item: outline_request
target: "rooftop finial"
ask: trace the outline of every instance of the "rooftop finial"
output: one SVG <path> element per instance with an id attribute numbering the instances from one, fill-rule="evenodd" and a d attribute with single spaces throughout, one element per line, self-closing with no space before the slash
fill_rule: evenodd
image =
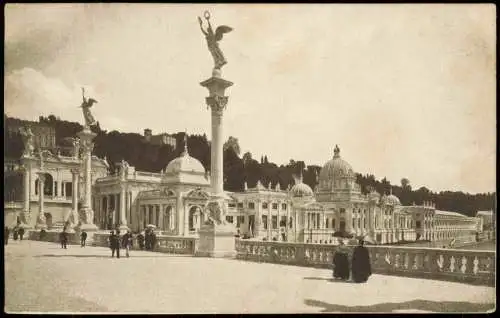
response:
<path id="1" fill-rule="evenodd" d="M 339 157 L 340 150 L 338 146 L 339 145 L 335 145 L 334 152 L 334 157 Z"/>
<path id="2" fill-rule="evenodd" d="M 185 156 L 189 154 L 188 152 L 187 139 L 187 129 L 185 129 L 184 142 L 184 150 L 183 155 Z"/>

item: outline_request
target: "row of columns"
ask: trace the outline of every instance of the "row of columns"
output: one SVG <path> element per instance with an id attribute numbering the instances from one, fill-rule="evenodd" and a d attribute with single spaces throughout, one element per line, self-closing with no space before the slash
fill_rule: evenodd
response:
<path id="1" fill-rule="evenodd" d="M 45 172 L 41 171 L 37 173 L 38 175 L 38 216 L 36 226 L 36 228 L 43 229 L 47 228 L 45 216 L 44 201 L 44 195 L 43 191 L 45 184 Z M 30 171 L 29 167 L 24 170 L 24 200 L 23 215 L 24 213 L 23 222 L 26 224 L 30 223 L 30 217 L 31 213 L 30 206 Z M 73 182 L 72 191 L 72 209 L 70 213 L 73 215 L 73 220 L 75 224 L 78 223 L 78 187 L 79 169 L 72 169 L 72 184 Z M 67 215 L 65 219 L 67 222 L 71 215 Z"/>
<path id="2" fill-rule="evenodd" d="M 172 231 L 176 229 L 175 222 L 175 211 L 171 204 L 145 204 L 140 206 L 139 211 L 140 214 L 139 219 L 140 226 L 144 226 L 144 222 L 146 225 L 151 224 L 156 225 L 159 229 L 163 230 Z"/>

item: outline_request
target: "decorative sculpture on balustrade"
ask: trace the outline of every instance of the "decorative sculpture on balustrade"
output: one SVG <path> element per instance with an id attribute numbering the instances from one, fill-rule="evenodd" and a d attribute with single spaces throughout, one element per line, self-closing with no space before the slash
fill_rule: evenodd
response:
<path id="1" fill-rule="evenodd" d="M 225 204 L 223 200 L 216 200 L 208 203 L 206 207 L 209 213 L 208 214 L 208 218 L 207 222 L 210 224 L 217 225 L 225 225 L 227 224 L 226 217 L 227 213 L 227 209 Z"/>
<path id="2" fill-rule="evenodd" d="M 200 25 L 200 28 L 206 39 L 208 48 L 214 60 L 214 70 L 220 70 L 227 62 L 224 56 L 222 51 L 219 46 L 218 42 L 223 39 L 223 34 L 230 32 L 234 29 L 228 26 L 222 25 L 216 28 L 215 33 L 213 30 L 210 21 L 210 13 L 207 11 L 204 12 L 204 17 L 206 20 L 208 25 L 207 30 L 203 30 L 203 22 L 201 18 L 202 17 L 198 17 L 198 21 Z"/>

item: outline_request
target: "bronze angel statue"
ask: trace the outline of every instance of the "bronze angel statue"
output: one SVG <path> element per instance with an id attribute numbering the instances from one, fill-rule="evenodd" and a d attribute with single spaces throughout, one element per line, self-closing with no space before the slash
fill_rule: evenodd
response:
<path id="1" fill-rule="evenodd" d="M 204 34 L 207 42 L 208 48 L 213 57 L 214 61 L 214 69 L 220 70 L 227 62 L 220 48 L 218 43 L 222 38 L 224 33 L 227 33 L 233 30 L 231 27 L 223 25 L 217 27 L 214 34 L 213 29 L 209 20 L 210 19 L 210 15 L 208 11 L 205 11 L 204 16 L 208 23 L 208 27 L 206 31 L 203 28 L 203 24 L 202 20 L 199 16 L 198 19 L 202 33 Z"/>
<path id="2" fill-rule="evenodd" d="M 91 113 L 90 110 L 94 103 L 98 103 L 95 99 L 91 98 L 86 98 L 85 95 L 85 91 L 83 87 L 82 88 L 82 93 L 83 101 L 80 107 L 82 108 L 85 122 L 85 127 L 90 127 L 90 126 L 95 124 L 96 123 L 95 119 Z"/>

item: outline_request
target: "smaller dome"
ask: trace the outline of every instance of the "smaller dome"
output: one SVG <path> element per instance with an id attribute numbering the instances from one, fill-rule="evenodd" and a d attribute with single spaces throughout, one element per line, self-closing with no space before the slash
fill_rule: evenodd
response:
<path id="1" fill-rule="evenodd" d="M 401 205 L 401 203 L 398 197 L 392 194 L 390 194 L 390 195 L 386 197 L 386 204 L 391 205 L 397 206 L 395 205 Z"/>
<path id="2" fill-rule="evenodd" d="M 312 197 L 314 194 L 310 186 L 302 182 L 302 173 L 299 178 L 295 177 L 295 185 L 290 189 L 290 193 L 291 193 L 293 197 Z"/>
<path id="3" fill-rule="evenodd" d="M 192 172 L 201 174 L 205 174 L 205 170 L 201 162 L 194 158 L 189 155 L 187 145 L 187 140 L 185 140 L 185 148 L 183 152 L 180 157 L 176 158 L 169 162 L 165 170 L 165 174 L 174 174 L 182 172 Z"/>

